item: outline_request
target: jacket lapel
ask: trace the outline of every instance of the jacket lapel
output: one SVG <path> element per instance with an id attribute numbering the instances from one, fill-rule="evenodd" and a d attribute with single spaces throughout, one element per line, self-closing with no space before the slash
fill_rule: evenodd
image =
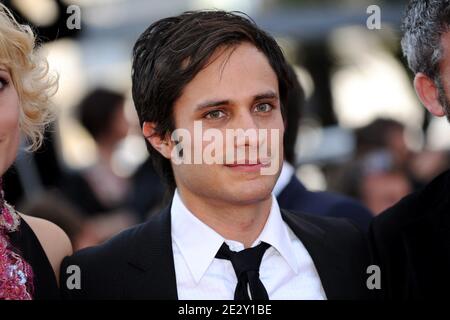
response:
<path id="1" fill-rule="evenodd" d="M 178 299 L 171 236 L 171 224 L 170 205 L 161 212 L 154 216 L 135 231 L 134 238 L 134 242 L 128 258 L 128 262 L 134 272 L 130 272 L 130 275 L 124 278 L 129 279 L 129 284 L 125 285 L 126 289 L 125 296 L 131 299 L 157 299 L 174 300 Z"/>
<path id="2" fill-rule="evenodd" d="M 345 298 L 346 278 L 342 276 L 348 272 L 342 265 L 341 261 L 345 261 L 345 257 L 341 256 L 338 250 L 330 245 L 332 239 L 327 239 L 327 235 L 325 231 L 316 225 L 311 223 L 299 214 L 294 214 L 281 208 L 282 216 L 285 221 L 304 245 L 311 257 L 317 270 L 325 292 L 327 299 L 340 299 Z"/>

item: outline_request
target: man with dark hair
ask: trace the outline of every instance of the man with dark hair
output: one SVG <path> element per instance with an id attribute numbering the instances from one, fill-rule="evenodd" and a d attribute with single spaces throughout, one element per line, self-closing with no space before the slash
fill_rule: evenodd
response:
<path id="1" fill-rule="evenodd" d="M 145 223 L 122 233 L 100 246 L 80 251 L 63 262 L 63 269 L 76 264 L 81 270 L 81 289 L 70 290 L 67 286 L 68 273 L 62 272 L 63 295 L 69 298 L 154 299 L 225 299 L 248 300 L 285 299 L 367 299 L 366 270 L 369 264 L 368 249 L 361 232 L 346 220 L 318 217 L 281 210 L 272 192 L 283 160 L 283 105 L 290 83 L 283 54 L 274 39 L 241 14 L 218 11 L 196 11 L 157 21 L 142 34 L 135 44 L 133 58 L 133 97 L 150 153 L 158 170 L 173 191 L 172 201 L 168 207 Z"/>
<path id="2" fill-rule="evenodd" d="M 446 171 L 421 190 L 406 197 L 376 218 L 371 227 L 371 239 L 374 256 L 381 269 L 382 286 L 385 298 L 390 299 L 440 299 L 449 297 L 450 278 L 448 274 L 450 267 L 450 204 L 449 200 L 450 188 L 450 172 Z M 402 47 L 410 68 L 415 73 L 414 84 L 417 95 L 427 110 L 436 116 L 450 116 L 449 104 L 450 80 L 448 76 L 450 69 L 450 0 L 414 0 L 409 3 L 404 17 Z"/>

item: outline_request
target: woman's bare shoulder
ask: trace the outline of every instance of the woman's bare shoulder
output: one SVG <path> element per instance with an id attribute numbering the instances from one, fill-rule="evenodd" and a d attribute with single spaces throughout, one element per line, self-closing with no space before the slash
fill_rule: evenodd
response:
<path id="1" fill-rule="evenodd" d="M 21 214 L 20 215 L 31 228 L 37 237 L 49 260 L 55 273 L 57 279 L 59 279 L 59 271 L 61 263 L 64 257 L 72 254 L 72 247 L 71 242 L 67 235 L 60 227 L 53 223 L 44 219 L 34 217 Z"/>

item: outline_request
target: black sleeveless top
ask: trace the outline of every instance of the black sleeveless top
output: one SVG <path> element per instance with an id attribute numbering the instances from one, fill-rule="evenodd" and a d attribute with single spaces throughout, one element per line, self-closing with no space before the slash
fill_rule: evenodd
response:
<path id="1" fill-rule="evenodd" d="M 44 250 L 35 234 L 28 224 L 26 223 L 24 219 L 21 219 L 19 228 L 17 231 L 8 234 L 11 244 L 18 252 L 25 261 L 32 267 L 34 275 L 33 283 L 34 289 L 32 297 L 34 300 L 53 299 L 59 299 L 60 297 L 56 277 L 50 262 L 45 253 Z"/>

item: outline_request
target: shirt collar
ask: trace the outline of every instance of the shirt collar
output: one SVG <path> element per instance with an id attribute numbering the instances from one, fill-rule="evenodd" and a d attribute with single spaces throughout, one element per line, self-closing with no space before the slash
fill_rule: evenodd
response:
<path id="1" fill-rule="evenodd" d="M 172 237 L 178 247 L 192 274 L 196 283 L 198 283 L 212 262 L 225 239 L 211 228 L 196 217 L 184 204 L 177 190 L 175 190 L 171 210 L 172 220 L 171 218 Z"/>
<path id="2" fill-rule="evenodd" d="M 267 221 L 260 235 L 252 246 L 259 244 L 261 242 L 265 242 L 271 245 L 284 259 L 295 273 L 298 274 L 299 270 L 299 262 L 297 260 L 292 241 L 287 225 L 282 218 L 281 212 L 275 196 L 272 193 L 272 204 L 270 213 Z"/>
<path id="3" fill-rule="evenodd" d="M 224 241 L 229 245 L 231 250 L 241 251 L 245 246 L 235 241 L 227 240 L 211 228 L 196 217 L 184 204 L 177 190 L 175 190 L 171 208 L 172 220 L 171 218 L 172 237 L 179 249 L 196 283 L 200 281 L 214 259 Z M 272 204 L 270 214 L 261 234 L 253 244 L 252 247 L 263 241 L 271 245 L 284 258 L 295 273 L 298 273 L 299 263 L 296 258 L 287 227 L 282 218 L 281 214 L 276 198 L 272 194 Z"/>

